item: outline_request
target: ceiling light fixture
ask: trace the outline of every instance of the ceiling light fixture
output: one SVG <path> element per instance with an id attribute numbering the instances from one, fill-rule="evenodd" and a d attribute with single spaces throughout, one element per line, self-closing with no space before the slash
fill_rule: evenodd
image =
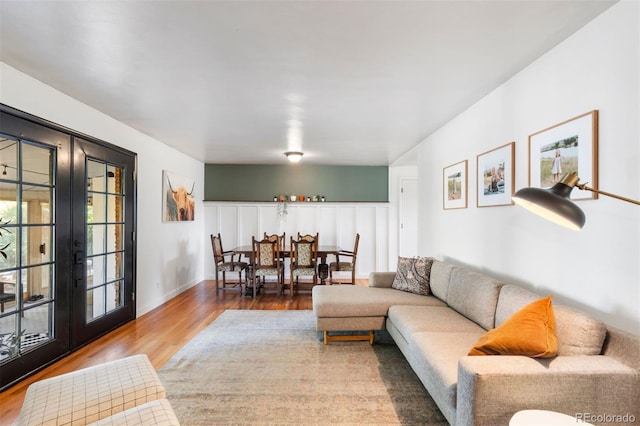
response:
<path id="1" fill-rule="evenodd" d="M 298 151 L 290 151 L 284 153 L 290 162 L 296 163 L 300 161 L 303 155 L 303 153 Z"/>
<path id="2" fill-rule="evenodd" d="M 585 184 L 579 183 L 579 177 L 575 172 L 567 175 L 552 187 L 548 189 L 530 187 L 521 189 L 514 194 L 512 198 L 515 203 L 548 220 L 566 227 L 573 230 L 579 230 L 584 226 L 585 220 L 584 212 L 575 204 L 570 199 L 570 194 L 573 188 L 576 187 L 582 190 L 586 190 L 635 204 L 640 205 L 640 201 L 638 201 L 589 187 Z"/>

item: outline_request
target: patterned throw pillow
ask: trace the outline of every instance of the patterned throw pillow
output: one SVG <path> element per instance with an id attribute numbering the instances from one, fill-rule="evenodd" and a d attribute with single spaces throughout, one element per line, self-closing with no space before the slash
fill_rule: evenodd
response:
<path id="1" fill-rule="evenodd" d="M 399 257 L 398 260 L 396 275 L 392 284 L 392 288 L 417 294 L 426 295 L 431 294 L 430 287 L 430 273 L 434 258 L 430 257 L 423 257 L 407 258 Z"/>

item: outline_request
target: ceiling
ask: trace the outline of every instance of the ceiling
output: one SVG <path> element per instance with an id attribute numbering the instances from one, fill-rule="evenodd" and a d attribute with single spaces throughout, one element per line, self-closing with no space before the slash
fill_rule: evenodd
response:
<path id="1" fill-rule="evenodd" d="M 406 154 L 426 137 L 612 5 L 616 0 L 376 1 L 0 1 L 0 60 L 11 66 L 132 127 L 205 163 L 284 164 L 284 151 L 304 151 L 304 163 L 340 165 L 385 165 L 412 157 Z"/>

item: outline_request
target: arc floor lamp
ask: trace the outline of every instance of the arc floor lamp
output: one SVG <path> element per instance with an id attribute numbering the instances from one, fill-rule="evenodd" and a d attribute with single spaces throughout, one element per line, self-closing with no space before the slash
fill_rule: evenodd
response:
<path id="1" fill-rule="evenodd" d="M 586 190 L 635 204 L 640 206 L 640 201 L 635 200 L 625 197 L 592 188 L 584 184 L 579 183 L 579 176 L 575 173 L 565 175 L 562 180 L 557 183 L 552 187 L 548 189 L 529 187 L 518 190 L 512 198 L 515 203 L 546 219 L 571 229 L 575 230 L 579 230 L 584 226 L 585 220 L 584 212 L 574 203 L 570 199 L 570 194 L 575 186 L 582 190 Z"/>

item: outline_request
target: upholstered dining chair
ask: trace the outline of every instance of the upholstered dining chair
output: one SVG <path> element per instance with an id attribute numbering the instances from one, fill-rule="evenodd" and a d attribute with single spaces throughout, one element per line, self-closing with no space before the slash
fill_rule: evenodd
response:
<path id="1" fill-rule="evenodd" d="M 316 270 L 317 262 L 317 238 L 312 241 L 305 239 L 294 240 L 291 236 L 290 241 L 290 296 L 293 296 L 294 291 L 294 287 L 298 287 L 299 277 L 302 276 L 313 276 L 313 284 L 317 284 L 317 274 Z"/>
<path id="2" fill-rule="evenodd" d="M 240 254 L 236 260 L 235 258 L 235 253 L 231 251 L 224 251 L 222 245 L 220 233 L 216 235 L 211 234 L 211 240 L 213 251 L 215 269 L 216 291 L 217 296 L 220 290 L 233 290 L 242 293 L 243 287 L 242 272 L 247 270 L 248 264 L 240 261 Z M 238 282 L 226 283 L 226 272 L 238 272 Z M 219 284 L 219 275 L 222 271 L 222 288 Z"/>
<path id="3" fill-rule="evenodd" d="M 288 253 L 286 247 L 286 232 L 283 232 L 282 235 L 274 234 L 268 234 L 264 231 L 264 239 L 268 239 L 271 241 L 277 241 L 279 246 L 279 251 L 281 255 Z M 284 283 L 285 277 L 284 278 L 285 268 L 285 258 L 281 257 L 282 267 L 282 271 L 281 282 Z"/>
<path id="4" fill-rule="evenodd" d="M 253 297 L 255 298 L 259 287 L 266 290 L 265 286 L 268 284 L 264 277 L 271 276 L 276 276 L 276 285 L 278 293 L 283 293 L 283 267 L 281 257 L 279 241 L 266 238 L 260 241 L 256 240 L 254 235 L 252 238 L 252 249 L 251 264 L 253 279 Z"/>
<path id="5" fill-rule="evenodd" d="M 342 250 L 336 253 L 336 261 L 329 264 L 329 275 L 330 283 L 333 283 L 333 272 L 351 271 L 352 275 L 350 284 L 355 284 L 356 267 L 357 253 L 359 242 L 360 236 L 358 232 L 356 235 L 353 251 Z M 347 261 L 344 259 L 350 259 Z M 343 259 L 341 262 L 341 258 Z"/>

